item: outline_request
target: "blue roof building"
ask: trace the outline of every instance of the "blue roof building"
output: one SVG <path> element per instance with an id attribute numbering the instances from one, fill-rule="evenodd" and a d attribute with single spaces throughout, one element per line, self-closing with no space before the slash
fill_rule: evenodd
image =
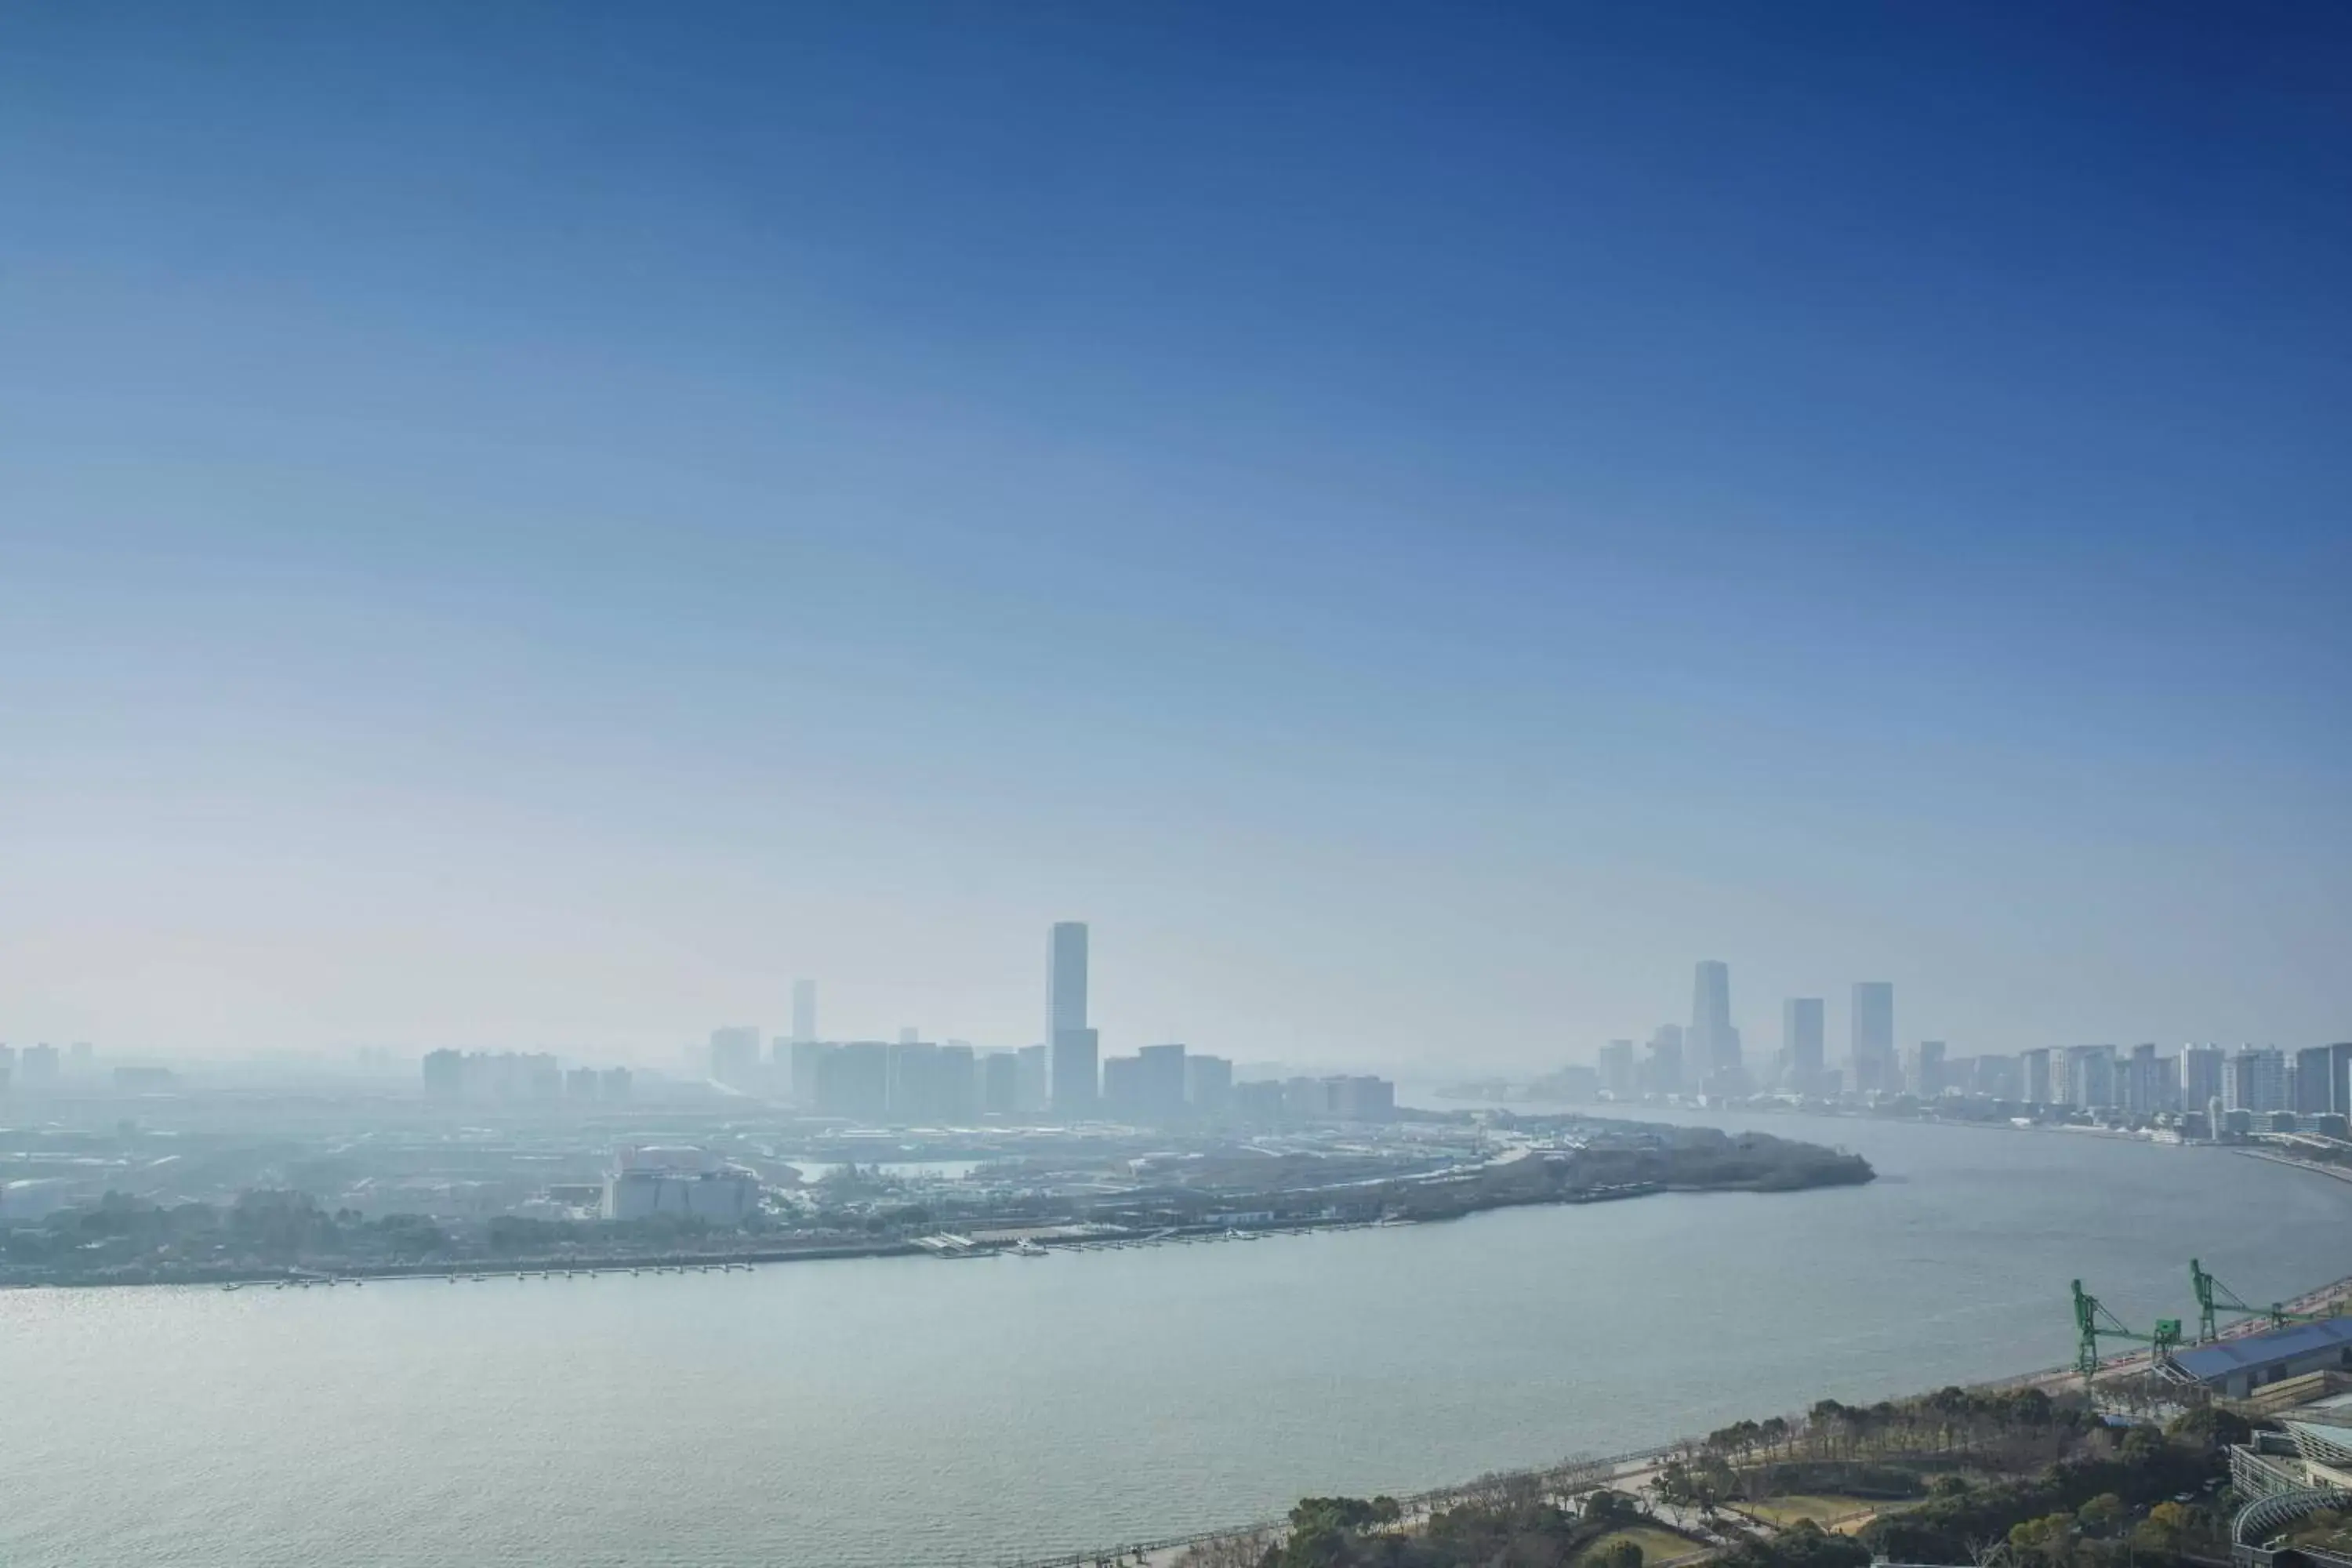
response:
<path id="1" fill-rule="evenodd" d="M 2227 1397 L 2243 1397 L 2265 1384 L 2322 1370 L 2352 1370 L 2352 1316 L 2293 1325 L 2223 1340 L 2175 1352 L 2176 1364 Z"/>

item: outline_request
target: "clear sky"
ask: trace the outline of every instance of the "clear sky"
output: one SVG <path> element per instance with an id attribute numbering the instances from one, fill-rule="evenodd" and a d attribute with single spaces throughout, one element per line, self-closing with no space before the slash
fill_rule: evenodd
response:
<path id="1" fill-rule="evenodd" d="M 0 13 L 0 1040 L 88 1037 L 112 1050 L 509 1043 L 660 1059 L 723 1021 L 784 1026 L 791 976 L 819 978 L 826 1033 L 1036 1039 L 1048 921 L 1089 919 L 1106 1051 L 1171 1037 L 1247 1058 L 1455 1067 L 1550 1063 L 1687 1014 L 1693 960 L 1730 963 L 1735 1018 L 1769 1050 L 1784 994 L 1827 994 L 1837 1057 L 1851 981 L 1895 980 L 1901 1038 L 1946 1037 L 1954 1055 L 2086 1041 L 2352 1038 L 2352 9 L 2335 4 L 1837 5 L 18 5 Z"/>

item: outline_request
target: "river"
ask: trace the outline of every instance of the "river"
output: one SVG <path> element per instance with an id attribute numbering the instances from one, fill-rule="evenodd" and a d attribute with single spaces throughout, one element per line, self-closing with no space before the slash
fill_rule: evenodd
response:
<path id="1" fill-rule="evenodd" d="M 1497 1211 L 1449 1224 L 1018 1259 L 879 1259 L 768 1267 L 753 1273 L 460 1283 L 403 1280 L 312 1291 L 163 1288 L 0 1292 L 0 1561 L 15 1568 L 111 1563 L 466 1568 L 487 1563 L 778 1565 L 790 1568 L 978 1563 L 1172 1533 L 1278 1511 L 1301 1492 L 1406 1490 L 1580 1452 L 1620 1451 L 1833 1396 L 1854 1401 L 2058 1363 L 2072 1354 L 2066 1282 L 2078 1275 L 2128 1321 L 2192 1314 L 2187 1270 L 2192 1254 L 2251 1300 L 2287 1295 L 2351 1272 L 2352 1184 L 2228 1152 L 2057 1133 L 1768 1117 L 1712 1119 L 1855 1149 L 1882 1173 L 1870 1186 L 1781 1194 L 1668 1194 L 1614 1204 Z"/>

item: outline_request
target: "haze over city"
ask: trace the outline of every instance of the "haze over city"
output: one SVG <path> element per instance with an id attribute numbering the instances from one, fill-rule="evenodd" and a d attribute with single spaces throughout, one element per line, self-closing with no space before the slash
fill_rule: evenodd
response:
<path id="1" fill-rule="evenodd" d="M 30 1568 L 2352 1568 L 2352 6 L 2336 0 L 409 0 L 374 6 L 113 0 L 0 8 L 0 1563 Z"/>
<path id="2" fill-rule="evenodd" d="M 173 1053 L 562 1044 L 655 1060 L 727 1017 L 781 1019 L 791 976 L 819 974 L 843 1034 L 1035 1037 L 1037 932 L 1053 919 L 1091 920 L 1105 1029 L 1307 1064 L 1530 1068 L 1677 1016 L 1694 957 L 1730 961 L 1751 1033 L 1789 996 L 1895 981 L 1910 1026 L 1972 1050 L 2141 1038 L 2307 1043 L 2341 1035 L 2348 994 L 2345 569 L 2347 204 L 2311 196 L 2344 148 L 2324 9 L 2242 31 L 2180 14 L 1840 8 L 1838 51 L 1746 8 L 1236 13 L 1025 7 L 955 27 L 894 7 L 628 13 L 416 5 L 228 29 L 158 6 L 26 8 L 0 29 L 0 1034 Z"/>

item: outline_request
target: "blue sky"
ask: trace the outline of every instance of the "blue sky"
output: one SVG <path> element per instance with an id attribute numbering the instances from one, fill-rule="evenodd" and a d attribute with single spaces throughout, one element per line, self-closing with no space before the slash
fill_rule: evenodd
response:
<path id="1" fill-rule="evenodd" d="M 1898 1031 L 1968 1053 L 2090 1040 L 2352 1037 L 2347 569 L 2352 566 L 2352 20 L 2335 6 L 811 6 L 410 5 L 363 16 L 295 6 L 17 7 L 0 22 L 0 1039 L 87 1037 L 124 1050 L 514 1042 L 660 1060 L 719 1021 L 782 1022 L 791 976 L 820 979 L 828 1032 L 1034 1038 L 1048 921 L 1091 919 L 1106 1049 L 1173 1037 L 1247 1058 L 1445 1068 L 1553 1061 L 1685 1014 L 1693 959 L 1725 958 L 1751 1046 L 1775 1045 L 1779 1002 L 1867 979 L 1898 983 Z"/>

